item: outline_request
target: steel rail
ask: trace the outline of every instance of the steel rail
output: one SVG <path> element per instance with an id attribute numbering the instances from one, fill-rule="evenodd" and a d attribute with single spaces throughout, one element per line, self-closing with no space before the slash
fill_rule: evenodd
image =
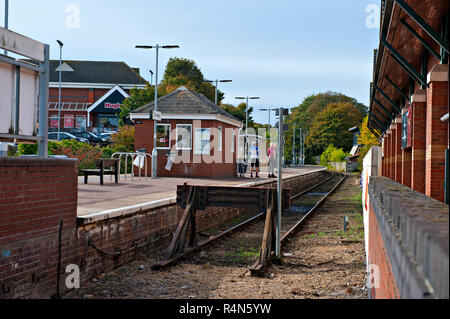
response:
<path id="1" fill-rule="evenodd" d="M 176 264 L 181 260 L 194 253 L 210 245 L 216 241 L 236 231 L 265 216 L 267 212 L 262 212 L 251 218 L 223 232 L 204 241 L 199 243 L 196 247 L 190 248 L 172 258 L 157 263 L 151 266 L 151 270 L 160 270 L 172 266 Z M 290 199 L 296 198 L 304 194 L 309 192 L 313 189 L 318 187 L 322 185 L 337 175 L 331 173 L 331 176 L 324 181 L 315 185 L 307 190 L 303 191 Z M 322 203 L 326 198 L 330 194 L 336 190 L 345 179 L 345 175 L 344 177 L 332 191 L 319 202 Z M 293 227 L 294 228 L 298 227 L 300 223 L 305 221 L 305 217 Z M 310 215 L 313 210 L 317 209 L 321 205 L 317 205 L 307 214 Z M 284 235 L 281 241 L 283 242 L 288 236 Z M 292 234 L 292 229 L 288 232 Z"/>
<path id="2" fill-rule="evenodd" d="M 303 195 L 308 193 L 312 190 L 322 185 L 333 178 L 336 175 L 330 174 L 330 177 L 323 181 L 319 183 L 304 191 L 303 191 L 298 194 L 291 197 L 291 200 L 293 200 Z"/>
<path id="3" fill-rule="evenodd" d="M 304 217 L 297 223 L 281 238 L 281 242 L 284 243 L 288 238 L 296 233 L 299 229 L 316 211 L 325 201 L 328 197 L 336 191 L 345 180 L 346 176 L 344 175 L 342 179 L 334 186 L 332 190 L 325 195 Z M 333 177 L 338 175 L 334 175 L 331 177 Z M 329 180 L 332 178 L 328 179 Z"/>
<path id="4" fill-rule="evenodd" d="M 151 267 L 153 270 L 157 270 L 174 265 L 181 259 L 186 257 L 191 254 L 211 244 L 215 241 L 226 236 L 235 231 L 240 229 L 254 221 L 264 216 L 267 212 L 263 212 L 229 229 L 198 244 L 198 246 L 188 249 L 184 252 L 170 259 L 160 262 L 156 264 Z"/>

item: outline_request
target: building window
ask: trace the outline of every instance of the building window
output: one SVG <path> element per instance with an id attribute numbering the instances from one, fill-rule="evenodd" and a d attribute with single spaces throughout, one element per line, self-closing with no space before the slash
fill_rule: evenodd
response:
<path id="1" fill-rule="evenodd" d="M 170 124 L 158 124 L 157 127 L 157 144 L 156 142 L 157 149 L 170 149 L 170 132 L 171 128 Z"/>
<path id="2" fill-rule="evenodd" d="M 218 151 L 222 151 L 222 140 L 223 130 L 221 126 L 219 126 L 218 129 Z"/>
<path id="3" fill-rule="evenodd" d="M 192 150 L 192 125 L 190 124 L 178 124 L 176 127 L 177 142 L 176 147 L 177 150 Z"/>
<path id="4" fill-rule="evenodd" d="M 50 128 L 58 128 L 59 125 L 58 116 L 52 115 L 54 116 L 50 116 L 49 121 L 50 119 Z"/>
<path id="5" fill-rule="evenodd" d="M 64 115 L 64 128 L 74 128 L 74 115 L 66 115 L 68 114 Z"/>
<path id="6" fill-rule="evenodd" d="M 210 132 L 211 133 L 209 128 L 198 128 L 195 129 L 195 133 L 194 154 L 199 155 L 210 155 L 211 144 L 210 142 L 211 136 Z"/>
<path id="7" fill-rule="evenodd" d="M 77 115 L 76 118 L 76 128 L 85 129 L 86 129 L 86 116 L 84 115 Z"/>
<path id="8" fill-rule="evenodd" d="M 99 114 L 98 117 L 98 127 L 104 129 L 112 129 L 117 130 L 118 126 L 119 126 L 119 120 L 117 116 L 115 115 L 103 114 Z"/>

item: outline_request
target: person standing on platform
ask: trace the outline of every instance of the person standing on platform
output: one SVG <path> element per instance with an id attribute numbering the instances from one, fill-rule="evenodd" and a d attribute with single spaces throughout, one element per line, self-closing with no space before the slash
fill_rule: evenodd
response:
<path id="1" fill-rule="evenodd" d="M 253 178 L 253 172 L 254 168 L 256 172 L 256 178 L 260 178 L 259 177 L 258 173 L 260 165 L 259 160 L 259 150 L 257 142 L 255 141 L 250 149 L 251 169 L 250 171 L 251 175 L 250 177 Z"/>
<path id="2" fill-rule="evenodd" d="M 276 160 L 276 144 L 272 143 L 269 148 L 268 150 L 269 162 L 269 173 L 268 177 L 271 178 L 276 178 L 275 174 Z"/>

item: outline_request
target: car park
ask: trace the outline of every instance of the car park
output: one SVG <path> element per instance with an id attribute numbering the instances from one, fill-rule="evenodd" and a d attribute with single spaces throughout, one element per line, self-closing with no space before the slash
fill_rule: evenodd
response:
<path id="1" fill-rule="evenodd" d="M 60 132 L 60 140 L 75 140 L 79 142 L 85 143 L 89 143 L 89 142 L 86 138 L 82 138 L 75 136 L 72 134 L 65 132 Z M 49 140 L 58 141 L 58 133 L 54 132 L 48 134 L 48 138 Z"/>
<path id="2" fill-rule="evenodd" d="M 88 140 L 89 144 L 93 145 L 97 145 L 103 147 L 105 147 L 110 144 L 109 141 L 109 139 L 104 138 L 100 136 L 97 136 L 92 133 L 88 132 L 74 132 L 73 135 L 79 138 L 83 138 Z"/>

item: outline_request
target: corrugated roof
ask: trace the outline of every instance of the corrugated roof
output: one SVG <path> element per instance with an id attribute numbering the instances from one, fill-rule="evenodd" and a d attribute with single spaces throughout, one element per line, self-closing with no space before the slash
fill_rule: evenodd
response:
<path id="1" fill-rule="evenodd" d="M 158 111 L 164 114 L 219 114 L 240 122 L 240 120 L 235 117 L 216 105 L 204 96 L 200 94 L 191 91 L 184 87 L 181 87 L 176 90 L 158 99 Z M 154 102 L 151 102 L 133 111 L 133 113 L 149 113 L 149 111 L 154 109 Z"/>
<path id="2" fill-rule="evenodd" d="M 147 84 L 147 81 L 136 72 L 139 69 L 133 69 L 123 62 L 91 61 L 62 60 L 62 63 L 64 63 L 74 70 L 73 72 L 62 72 L 62 82 L 79 83 L 95 83 L 143 85 Z M 59 82 L 59 72 L 57 71 L 59 67 L 59 60 L 50 60 L 50 82 Z"/>

